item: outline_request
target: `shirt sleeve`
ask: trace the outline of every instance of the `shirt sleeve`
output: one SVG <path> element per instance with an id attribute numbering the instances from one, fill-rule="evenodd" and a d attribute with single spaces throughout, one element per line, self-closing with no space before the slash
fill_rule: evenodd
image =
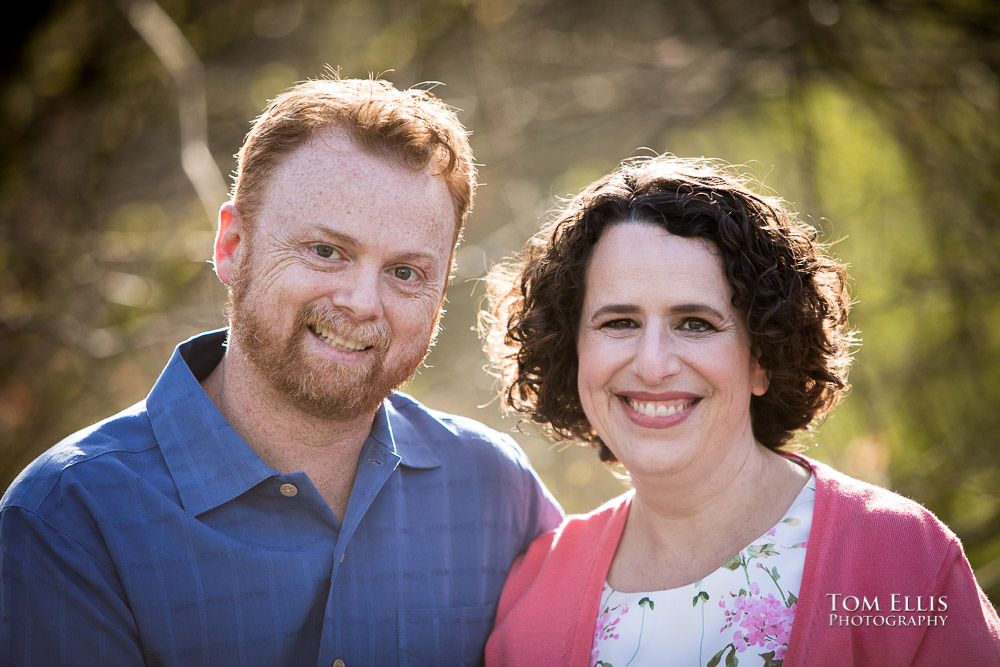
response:
<path id="1" fill-rule="evenodd" d="M 536 477 L 534 486 L 535 500 L 533 504 L 533 510 L 534 520 L 528 536 L 520 551 L 522 554 L 536 537 L 558 526 L 562 521 L 564 513 L 561 507 L 541 481 Z"/>
<path id="2" fill-rule="evenodd" d="M 957 539 L 953 538 L 945 563 L 938 578 L 935 596 L 947 598 L 946 626 L 931 629 L 925 634 L 914 658 L 913 664 L 930 666 L 948 664 L 981 665 L 1000 665 L 1000 621 L 994 608 L 976 581 L 972 570 Z"/>
<path id="3" fill-rule="evenodd" d="M 535 538 L 544 533 L 558 526 L 564 518 L 564 512 L 561 506 L 542 481 L 531 465 L 527 456 L 517 443 L 505 433 L 503 437 L 516 454 L 519 461 L 525 473 L 524 478 L 525 489 L 523 498 L 527 499 L 527 507 L 528 519 L 525 524 L 524 539 L 517 552 L 524 553 Z"/>
<path id="4" fill-rule="evenodd" d="M 52 527 L 38 514 L 13 505 L 4 509 L 0 521 L 0 655 L 5 655 L 11 664 L 24 665 L 61 664 L 66 665 L 134 665 L 143 663 L 134 618 L 126 602 L 120 580 L 113 569 L 73 538 Z"/>

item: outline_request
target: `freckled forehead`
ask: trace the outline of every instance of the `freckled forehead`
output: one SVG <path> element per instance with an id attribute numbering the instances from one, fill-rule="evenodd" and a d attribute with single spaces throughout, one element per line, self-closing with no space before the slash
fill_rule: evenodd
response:
<path id="1" fill-rule="evenodd" d="M 281 161 L 269 180 L 263 201 L 262 220 L 280 222 L 282 226 L 310 224 L 325 225 L 352 235 L 370 235 L 374 231 L 427 247 L 423 250 L 450 250 L 454 234 L 455 210 L 444 178 L 434 176 L 428 169 L 417 172 L 386 159 L 366 154 L 341 130 L 328 130 L 317 134 Z"/>

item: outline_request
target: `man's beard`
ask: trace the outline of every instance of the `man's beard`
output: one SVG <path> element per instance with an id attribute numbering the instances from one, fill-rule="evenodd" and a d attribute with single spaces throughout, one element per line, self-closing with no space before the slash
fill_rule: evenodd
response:
<path id="1" fill-rule="evenodd" d="M 230 321 L 230 338 L 270 386 L 287 398 L 300 410 L 315 417 L 344 421 L 375 413 L 381 403 L 392 391 L 410 378 L 426 357 L 430 341 L 391 367 L 386 368 L 385 361 L 393 340 L 392 332 L 384 322 L 354 322 L 339 309 L 310 304 L 298 313 L 291 333 L 284 339 L 262 320 L 259 311 L 260 296 L 253 292 L 245 267 L 239 267 L 234 278 L 227 310 Z M 309 358 L 307 337 L 316 337 L 309 329 L 310 325 L 367 347 L 368 360 L 362 364 L 348 364 L 317 358 Z"/>

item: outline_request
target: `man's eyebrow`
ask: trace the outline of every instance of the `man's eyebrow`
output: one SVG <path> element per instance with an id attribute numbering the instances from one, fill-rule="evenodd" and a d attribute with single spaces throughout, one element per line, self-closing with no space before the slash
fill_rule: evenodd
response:
<path id="1" fill-rule="evenodd" d="M 322 223 L 317 223 L 311 226 L 317 231 L 334 241 L 353 248 L 361 245 L 360 240 L 352 236 L 336 230 Z"/>
<path id="2" fill-rule="evenodd" d="M 394 257 L 398 261 L 415 263 L 416 264 L 427 264 L 440 261 L 438 255 L 429 252 L 417 251 L 413 251 L 400 254 Z"/>

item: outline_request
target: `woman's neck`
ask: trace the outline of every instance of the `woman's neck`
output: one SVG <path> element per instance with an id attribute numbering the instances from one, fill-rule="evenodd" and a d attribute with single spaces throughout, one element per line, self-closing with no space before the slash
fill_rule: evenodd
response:
<path id="1" fill-rule="evenodd" d="M 756 444 L 746 452 L 715 464 L 708 470 L 671 475 L 669 479 L 633 478 L 636 494 L 608 578 L 614 589 L 631 592 L 669 589 L 694 582 L 722 566 L 736 553 L 779 521 L 809 478 L 809 471 L 760 445 Z"/>

